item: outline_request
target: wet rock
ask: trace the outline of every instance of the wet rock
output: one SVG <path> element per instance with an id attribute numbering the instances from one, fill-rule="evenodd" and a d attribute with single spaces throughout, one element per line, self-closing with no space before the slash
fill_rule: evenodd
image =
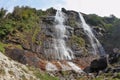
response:
<path id="1" fill-rule="evenodd" d="M 57 10 L 52 7 L 50 9 L 49 7 L 46 11 L 48 16 L 54 16 L 55 15 Z"/>
<path id="2" fill-rule="evenodd" d="M 73 34 L 74 30 L 75 29 L 69 26 L 66 26 L 66 31 L 67 29 L 66 34 L 67 36 L 71 37 Z"/>
<path id="3" fill-rule="evenodd" d="M 106 33 L 105 32 L 105 30 L 103 28 L 97 27 L 92 28 L 97 31 L 96 32 Z"/>
<path id="4" fill-rule="evenodd" d="M 96 36 L 103 36 L 106 31 L 105 30 L 105 29 L 98 27 L 93 27 L 93 31 Z"/>
<path id="5" fill-rule="evenodd" d="M 63 11 L 61 12 L 67 13 L 67 10 L 64 8 L 60 9 Z"/>
<path id="6" fill-rule="evenodd" d="M 10 49 L 6 48 L 6 52 L 7 56 L 8 56 L 14 60 L 16 60 L 20 62 L 24 62 L 26 65 L 26 61 L 23 60 L 25 60 L 24 57 L 24 50 L 18 49 Z"/>
<path id="7" fill-rule="evenodd" d="M 107 66 L 107 62 L 106 57 L 101 57 L 103 58 L 93 60 L 90 65 L 90 68 L 91 72 L 100 72 L 98 71 L 102 70 L 106 69 L 108 65 Z"/>
<path id="8" fill-rule="evenodd" d="M 56 30 L 55 32 L 55 27 L 53 25 L 47 24 L 42 24 L 42 28 L 40 29 L 43 31 L 40 31 L 44 34 L 45 34 L 46 37 L 49 37 L 54 38 L 56 33 L 55 34 Z"/>
<path id="9" fill-rule="evenodd" d="M 36 54 L 32 53 L 28 51 L 25 51 L 20 49 L 14 48 L 16 49 L 10 49 L 6 48 L 6 55 L 13 59 L 14 60 L 15 60 L 21 63 L 25 64 L 34 65 L 32 66 L 37 66 L 37 61 L 38 63 L 39 59 Z"/>
<path id="10" fill-rule="evenodd" d="M 115 67 L 112 71 L 114 72 L 112 73 L 119 72 L 120 72 L 120 66 Z"/>
<path id="11" fill-rule="evenodd" d="M 118 52 L 114 53 L 109 54 L 109 61 L 111 64 L 116 63 L 120 63 L 119 61 L 120 59 L 120 53 Z"/>
<path id="12" fill-rule="evenodd" d="M 54 24 L 54 20 L 55 20 L 54 16 L 49 16 L 47 17 L 41 17 L 43 22 L 47 23 L 48 24 Z"/>
<path id="13" fill-rule="evenodd" d="M 82 28 L 74 28 L 74 35 L 81 37 L 84 37 L 85 35 L 85 34 Z"/>

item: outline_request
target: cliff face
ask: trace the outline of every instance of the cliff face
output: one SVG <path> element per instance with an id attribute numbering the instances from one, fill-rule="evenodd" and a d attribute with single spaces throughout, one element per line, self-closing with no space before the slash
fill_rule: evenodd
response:
<path id="1" fill-rule="evenodd" d="M 7 34 L 7 39 L 4 39 L 6 40 L 4 41 L 12 44 L 19 45 L 24 49 L 22 50 L 26 50 L 34 53 L 41 58 L 43 57 L 47 57 L 46 58 L 48 57 L 44 56 L 45 52 L 51 48 L 52 48 L 52 44 L 54 44 L 53 38 L 54 38 L 56 33 L 55 28 L 56 27 L 54 27 L 56 23 L 55 22 L 54 18 L 56 11 L 57 10 L 51 9 L 50 8 L 50 12 L 48 9 L 45 13 L 47 13 L 48 14 L 44 16 L 40 16 L 38 20 L 38 22 L 34 22 L 38 25 L 33 25 L 32 28 L 27 31 L 25 31 L 24 28 L 22 32 L 18 30 L 13 33 L 12 33 L 8 35 Z M 80 24 L 80 20 L 78 16 L 78 13 L 74 11 L 67 11 L 63 9 L 64 12 L 66 16 L 66 21 L 64 23 L 65 26 L 67 26 L 66 36 L 67 34 L 68 38 L 69 39 L 64 39 L 67 46 L 72 49 L 72 50 L 76 57 L 87 56 L 90 52 L 91 46 L 87 38 L 85 32 L 84 34 L 83 29 L 78 26 L 82 25 Z M 7 49 L 6 51 L 8 51 Z"/>
<path id="2" fill-rule="evenodd" d="M 46 70 L 46 67 L 48 63 L 49 62 L 45 60 L 50 60 L 52 63 L 56 65 L 59 70 L 58 64 L 61 68 L 62 70 L 62 67 L 56 60 L 54 55 L 51 53 L 50 55 L 50 51 L 54 48 L 54 39 L 56 35 L 55 25 L 58 24 L 55 22 L 55 18 L 56 10 L 52 8 L 49 9 L 45 11 L 40 11 L 39 13 L 39 17 L 36 13 L 36 15 L 40 18 L 30 19 L 31 20 L 35 21 L 30 23 L 32 23 L 30 27 L 31 28 L 25 29 L 30 25 L 26 23 L 26 26 L 21 25 L 22 21 L 20 24 L 18 22 L 16 26 L 20 26 L 19 28 L 14 30 L 4 38 L 5 49 L 5 51 L 6 55 L 15 60 L 22 63 L 41 68 L 42 70 Z M 83 69 L 87 66 L 91 64 L 89 63 L 95 58 L 91 59 L 88 56 L 90 52 L 91 47 L 89 42 L 82 28 L 80 28 L 81 23 L 78 13 L 74 11 L 68 11 L 64 9 L 62 9 L 62 10 L 66 17 L 64 24 L 66 27 L 66 31 L 65 33 L 68 38 L 66 38 L 64 39 L 66 44 L 73 52 L 75 56 L 75 59 L 82 57 L 85 57 L 90 60 L 90 62 L 86 62 L 88 61 L 84 58 L 83 59 L 85 60 L 81 61 L 79 59 L 74 61 L 75 63 L 76 64 Z M 61 61 L 59 63 L 64 64 L 64 62 L 66 66 L 69 65 L 67 62 Z M 29 23 L 29 20 L 25 19 L 26 22 L 28 21 Z M 15 10 L 13 13 L 14 13 L 15 16 Z M 24 22 L 24 17 L 23 16 L 23 20 Z M 41 16 L 40 13 L 41 13 L 42 13 Z M 7 16 L 8 18 L 10 17 L 8 16 Z M 19 16 L 18 14 L 17 17 Z M 78 61 L 79 63 L 76 62 Z M 42 14 L 44 13 L 44 15 Z M 33 24 L 35 25 L 32 25 Z"/>
<path id="3" fill-rule="evenodd" d="M 57 22 L 55 22 L 55 17 L 57 10 L 51 8 L 45 11 L 40 10 L 36 10 L 33 8 L 25 7 L 21 7 L 23 8 L 16 7 L 12 14 L 10 13 L 3 19 L 4 23 L 1 22 L 1 24 L 7 28 L 6 25 L 10 27 L 10 30 L 8 29 L 6 30 L 9 30 L 8 33 L 4 34 L 1 34 L 1 39 L 4 35 L 4 37 L 2 41 L 4 42 L 3 44 L 5 48 L 4 52 L 5 52 L 7 56 L 11 57 L 11 58 L 20 62 L 24 64 L 34 65 L 35 67 L 39 67 L 45 70 L 45 68 L 46 62 L 42 61 L 43 60 L 56 60 L 55 55 L 52 54 L 55 53 L 50 51 L 53 50 L 54 46 L 54 38 L 56 37 L 56 33 L 55 24 L 56 26 Z M 71 49 L 75 57 L 75 59 L 78 59 L 82 57 L 84 58 L 85 57 L 89 59 L 90 54 L 91 56 L 92 50 L 92 46 L 91 46 L 87 36 L 84 32 L 82 28 L 80 27 L 81 25 L 81 21 L 79 17 L 78 12 L 66 10 L 63 7 L 62 12 L 63 12 L 65 16 L 65 20 L 63 24 L 64 25 L 66 26 L 66 30 L 65 34 L 67 37 L 68 38 L 64 38 L 67 48 L 68 47 Z M 101 36 L 104 32 L 104 28 L 92 27 L 93 33 L 94 31 L 96 35 L 100 36 L 101 33 Z M 88 66 L 90 63 L 94 58 L 92 59 L 86 65 L 86 60 L 81 61 L 80 63 L 84 63 L 83 66 L 84 67 Z M 79 65 L 82 65 L 78 63 L 76 63 Z M 43 67 L 40 66 L 42 65 Z"/>

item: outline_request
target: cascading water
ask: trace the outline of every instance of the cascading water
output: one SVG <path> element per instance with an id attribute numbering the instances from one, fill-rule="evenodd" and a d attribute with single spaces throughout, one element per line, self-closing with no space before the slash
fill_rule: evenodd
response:
<path id="1" fill-rule="evenodd" d="M 95 36 L 92 31 L 90 27 L 85 21 L 81 13 L 79 13 L 79 17 L 82 23 L 82 27 L 84 31 L 88 37 L 91 45 L 93 49 L 93 52 L 92 53 L 96 55 L 97 54 L 99 54 L 101 56 L 105 56 L 105 54 L 106 56 L 105 51 L 101 44 Z"/>
<path id="2" fill-rule="evenodd" d="M 67 40 L 66 29 L 67 26 L 64 25 L 65 18 L 66 18 L 63 12 L 59 11 L 57 11 L 56 14 L 55 19 L 55 23 L 56 21 L 57 25 L 55 25 L 55 31 L 54 44 L 54 48 L 52 52 L 55 52 L 53 53 L 55 56 L 54 55 L 55 59 L 63 60 L 70 60 L 74 58 L 72 50 L 66 46 L 64 38 L 65 39 L 66 38 Z M 75 64 L 72 62 L 68 62 L 66 61 L 66 64 L 68 65 L 62 64 L 59 62 L 57 63 L 61 66 L 62 70 L 73 70 L 79 73 L 83 72 L 81 68 L 80 68 Z M 57 70 L 55 65 L 54 65 L 51 63 L 49 63 L 48 65 L 47 63 L 46 70 L 51 71 Z"/>
<path id="3" fill-rule="evenodd" d="M 65 41 L 64 39 L 67 38 L 67 35 L 65 35 L 66 31 L 66 26 L 64 25 L 65 17 L 64 13 L 58 10 L 56 13 L 55 19 L 55 23 L 56 21 L 57 25 L 55 25 L 55 30 L 56 30 L 55 34 L 54 45 L 55 55 L 57 56 L 54 56 L 58 58 L 56 59 L 62 60 L 66 60 L 66 59 L 70 60 L 74 58 L 72 50 L 66 46 Z"/>

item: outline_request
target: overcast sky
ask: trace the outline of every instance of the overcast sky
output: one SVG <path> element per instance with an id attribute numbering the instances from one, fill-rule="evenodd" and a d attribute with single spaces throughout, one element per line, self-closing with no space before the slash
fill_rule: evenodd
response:
<path id="1" fill-rule="evenodd" d="M 110 14 L 114 14 L 116 16 L 120 18 L 120 0 L 0 0 L 0 8 L 3 7 L 6 9 L 9 9 L 7 10 L 12 11 L 14 6 L 20 5 L 19 6 L 25 5 L 33 7 L 39 9 L 45 9 L 51 7 L 59 8 L 60 9 L 61 7 L 65 7 L 65 8 L 70 10 L 74 10 L 86 13 L 87 14 L 93 14 L 91 13 L 97 14 L 101 16 L 109 16 Z"/>

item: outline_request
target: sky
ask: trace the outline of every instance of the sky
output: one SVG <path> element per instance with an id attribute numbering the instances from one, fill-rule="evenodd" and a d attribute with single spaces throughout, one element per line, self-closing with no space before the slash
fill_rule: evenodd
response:
<path id="1" fill-rule="evenodd" d="M 10 12 L 12 12 L 15 5 L 16 6 L 28 6 L 39 9 L 43 9 L 44 10 L 48 8 L 53 7 L 57 9 L 59 9 L 63 7 L 69 10 L 74 10 L 80 12 L 82 12 L 88 14 L 97 14 L 101 16 L 108 16 L 112 14 L 116 15 L 115 16 L 120 18 L 120 0 L 0 0 L 0 8 L 4 7 L 6 9 Z"/>

